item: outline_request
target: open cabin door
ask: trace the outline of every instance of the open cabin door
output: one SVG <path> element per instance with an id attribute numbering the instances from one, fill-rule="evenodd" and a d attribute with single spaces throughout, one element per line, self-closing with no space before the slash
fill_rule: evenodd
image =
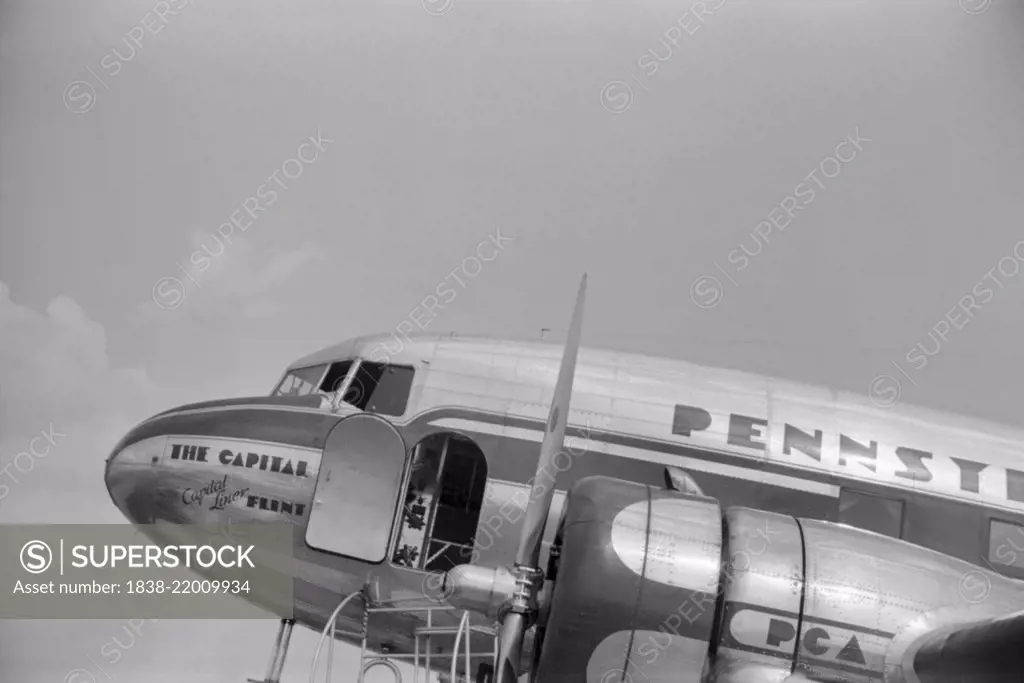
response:
<path id="1" fill-rule="evenodd" d="M 344 418 L 327 436 L 304 541 L 312 548 L 372 563 L 379 563 L 386 559 L 392 529 L 400 498 L 407 449 L 400 434 L 388 421 L 375 415 L 362 413 Z"/>

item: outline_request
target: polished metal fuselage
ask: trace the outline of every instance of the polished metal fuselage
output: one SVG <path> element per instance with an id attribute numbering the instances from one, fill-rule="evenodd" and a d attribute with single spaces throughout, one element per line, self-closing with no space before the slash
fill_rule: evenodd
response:
<path id="1" fill-rule="evenodd" d="M 834 683 L 870 683 L 883 680 L 902 664 L 905 645 L 929 630 L 962 620 L 1011 613 L 1024 607 L 1024 593 L 1015 581 L 975 570 L 970 564 L 884 536 L 850 527 L 738 507 L 723 512 L 715 500 L 618 480 L 593 477 L 579 483 L 570 494 L 563 533 L 563 554 L 553 592 L 538 672 L 539 679 L 571 683 L 781 683 L 794 674 L 810 680 Z M 975 662 L 976 672 L 986 671 L 986 661 Z"/>
<path id="2" fill-rule="evenodd" d="M 687 469 L 721 504 L 761 508 L 782 514 L 831 520 L 842 483 L 985 507 L 1012 519 L 1024 518 L 1024 492 L 1016 488 L 1024 431 L 902 406 L 884 410 L 861 397 L 730 371 L 704 368 L 673 360 L 585 348 L 580 350 L 566 441 L 568 454 L 560 463 L 551 518 L 558 518 L 566 490 L 576 481 L 593 473 L 659 486 L 665 464 Z M 439 605 L 444 601 L 438 576 L 386 562 L 372 564 L 308 548 L 305 535 L 326 438 L 345 414 L 267 399 L 189 405 L 154 417 L 135 428 L 118 447 L 108 466 L 108 484 L 117 505 L 134 523 L 168 522 L 182 524 L 289 520 L 295 527 L 295 619 L 318 631 L 340 600 L 370 583 L 382 604 Z M 488 481 L 476 536 L 474 562 L 490 566 L 509 565 L 515 554 L 523 495 L 534 472 L 561 354 L 559 345 L 468 338 L 371 336 L 352 340 L 296 361 L 293 368 L 357 357 L 410 365 L 417 371 L 405 414 L 393 421 L 408 449 L 429 433 L 448 431 L 463 434 L 478 444 L 487 458 Z M 394 613 L 373 624 L 371 647 L 411 651 L 411 626 L 422 625 L 423 615 Z M 846 570 L 856 575 L 858 552 L 868 573 L 877 569 L 876 547 L 852 550 Z M 360 614 L 357 608 L 344 613 L 342 628 L 358 631 Z M 360 520 L 338 520 L 358 533 Z M 453 616 L 435 615 L 435 622 L 456 623 Z M 187 452 L 189 444 L 207 448 L 206 453 Z M 548 524 L 548 542 L 556 525 Z"/>

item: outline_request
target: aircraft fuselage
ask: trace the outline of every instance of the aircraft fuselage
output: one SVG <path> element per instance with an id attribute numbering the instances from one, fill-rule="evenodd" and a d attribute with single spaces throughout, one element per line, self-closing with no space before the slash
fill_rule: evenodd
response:
<path id="1" fill-rule="evenodd" d="M 295 618 L 318 631 L 343 597 L 372 583 L 384 604 L 420 599 L 425 606 L 442 604 L 442 563 L 510 564 L 515 554 L 523 508 L 535 470 L 561 350 L 557 345 L 441 337 L 406 340 L 366 336 L 296 361 L 290 371 L 358 359 L 413 369 L 402 414 L 384 416 L 400 437 L 401 452 L 380 454 L 397 461 L 398 480 L 367 471 L 377 465 L 349 448 L 340 425 L 357 409 L 324 410 L 317 400 L 267 397 L 213 401 L 166 411 L 140 424 L 121 441 L 108 464 L 107 483 L 117 506 L 135 524 L 285 521 L 295 525 Z M 1017 578 L 1024 578 L 1024 466 L 1016 465 L 1024 448 L 1024 431 L 896 406 L 886 412 L 862 398 L 734 372 L 702 368 L 675 361 L 581 348 L 564 453 L 555 462 L 557 491 L 550 515 L 557 519 L 567 489 L 577 480 L 596 474 L 662 487 L 665 466 L 683 469 L 723 507 L 740 506 L 869 528 Z M 436 489 L 414 489 L 412 452 L 434 435 L 454 435 L 478 448 L 483 474 L 466 480 L 442 470 Z M 422 625 L 423 614 L 382 615 L 371 633 L 371 647 L 410 651 L 412 625 Z M 317 514 L 335 530 L 339 545 L 334 550 L 309 547 L 306 531 Z M 348 481 L 323 482 L 323 469 L 349 467 Z M 343 612 L 342 629 L 359 630 L 359 609 Z M 346 556 L 344 539 L 379 534 Z M 417 505 L 427 511 L 423 531 L 410 523 Z M 454 534 L 470 539 L 453 563 Z M 350 390 L 357 378 L 349 375 L 338 391 Z M 468 490 L 483 481 L 478 499 Z M 462 453 L 463 470 L 473 456 Z M 557 525 L 548 524 L 549 543 Z"/>

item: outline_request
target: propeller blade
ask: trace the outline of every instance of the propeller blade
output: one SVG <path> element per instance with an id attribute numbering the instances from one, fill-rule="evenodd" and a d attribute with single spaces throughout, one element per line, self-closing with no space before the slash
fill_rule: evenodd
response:
<path id="1" fill-rule="evenodd" d="M 503 622 L 501 631 L 499 655 L 495 677 L 495 683 L 516 683 L 519 676 L 519 664 L 522 654 L 523 635 L 527 627 L 524 613 L 509 612 Z"/>
<path id="2" fill-rule="evenodd" d="M 514 573 L 515 587 L 511 593 L 512 600 L 503 617 L 500 638 L 499 658 L 496 664 L 495 683 L 518 683 L 525 633 L 535 612 L 539 589 L 538 582 L 544 575 L 537 566 L 545 527 L 554 493 L 553 459 L 563 445 L 581 333 L 583 308 L 587 278 L 585 273 L 581 281 L 551 405 L 547 426 L 541 447 L 538 465 L 524 516 L 524 524 L 517 552 Z M 475 574 L 471 571 L 450 573 L 453 585 L 458 586 L 462 583 L 474 583 Z M 495 572 L 490 583 L 496 583 L 500 572 Z"/>
<path id="3" fill-rule="evenodd" d="M 582 326 L 582 318 L 587 279 L 586 273 L 581 280 L 560 367 L 545 434 L 542 443 L 538 465 L 532 486 L 516 560 L 516 564 L 535 568 L 539 559 L 544 530 L 554 492 L 554 477 L 553 459 L 563 445 Z"/>

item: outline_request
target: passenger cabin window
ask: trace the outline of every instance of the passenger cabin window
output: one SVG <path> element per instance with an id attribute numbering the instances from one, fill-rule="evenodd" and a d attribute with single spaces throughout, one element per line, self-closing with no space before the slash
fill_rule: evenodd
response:
<path id="1" fill-rule="evenodd" d="M 999 572 L 1020 578 L 1024 576 L 1024 526 L 1015 523 L 993 519 L 989 526 L 989 540 L 988 559 L 993 569 Z"/>
<path id="2" fill-rule="evenodd" d="M 979 532 L 987 523 L 979 507 L 948 499 L 924 495 L 912 494 L 905 506 L 901 538 L 911 543 L 975 563 L 984 555 L 983 535 Z"/>
<path id="3" fill-rule="evenodd" d="M 358 365 L 356 373 L 344 395 L 341 400 L 365 411 L 384 415 L 399 416 L 405 413 L 411 390 L 414 373 L 414 367 L 377 363 L 363 360 Z"/>
<path id="4" fill-rule="evenodd" d="M 414 448 L 408 487 L 404 502 L 399 535 L 392 561 L 396 565 L 429 571 L 444 572 L 455 566 L 470 562 L 487 480 L 487 466 L 483 453 L 473 441 L 454 434 L 435 434 L 424 439 Z"/>
<path id="5" fill-rule="evenodd" d="M 900 538 L 903 518 L 903 503 L 902 501 L 843 488 L 840 493 L 838 522 L 844 524 L 895 538 Z"/>

